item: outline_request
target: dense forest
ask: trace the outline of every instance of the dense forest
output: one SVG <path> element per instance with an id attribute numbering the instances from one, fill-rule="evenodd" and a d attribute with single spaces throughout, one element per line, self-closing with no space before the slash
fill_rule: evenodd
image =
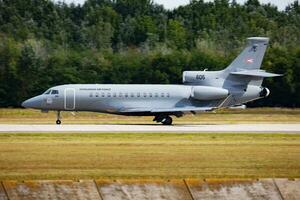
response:
<path id="1" fill-rule="evenodd" d="M 163 6 L 155 4 L 152 0 L 87 0 L 84 5 L 57 3 L 47 0 L 0 0 L 0 107 L 18 107 L 22 101 L 29 97 L 39 94 L 48 88 L 56 85 L 74 83 L 151 83 L 174 84 L 181 83 L 182 74 L 183 70 L 217 70 L 226 67 L 232 60 L 244 47 L 246 38 L 252 36 L 263 36 L 270 37 L 271 41 L 263 66 L 268 71 L 285 75 L 284 77 L 266 80 L 263 84 L 272 90 L 272 95 L 266 100 L 259 101 L 254 105 L 300 107 L 300 8 L 298 0 L 291 4 L 284 11 L 280 11 L 272 4 L 260 4 L 258 0 L 249 0 L 243 5 L 237 4 L 235 0 L 216 0 L 212 2 L 205 2 L 201 0 L 192 0 L 188 5 L 180 7 L 174 10 L 166 10 Z"/>

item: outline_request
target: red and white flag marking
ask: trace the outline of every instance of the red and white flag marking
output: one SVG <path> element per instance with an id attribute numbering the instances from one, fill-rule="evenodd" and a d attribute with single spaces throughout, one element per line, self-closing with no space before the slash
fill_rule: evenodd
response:
<path id="1" fill-rule="evenodd" d="M 250 58 L 251 59 L 246 59 L 246 63 L 249 64 L 250 64 L 254 63 L 254 59 Z"/>

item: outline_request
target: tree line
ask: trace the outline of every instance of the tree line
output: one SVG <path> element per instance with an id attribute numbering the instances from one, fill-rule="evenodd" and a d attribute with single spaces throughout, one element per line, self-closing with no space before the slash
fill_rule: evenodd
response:
<path id="1" fill-rule="evenodd" d="M 272 90 L 272 95 L 266 100 L 260 101 L 253 105 L 268 106 L 300 107 L 300 8 L 298 0 L 289 5 L 283 12 L 272 4 L 260 4 L 258 0 L 248 0 L 245 4 L 241 5 L 234 0 L 216 0 L 212 2 L 204 2 L 204 0 L 192 0 L 188 5 L 172 10 L 166 10 L 163 6 L 156 4 L 151 0 L 88 0 L 82 5 L 55 3 L 49 0 L 0 0 L 0 107 L 18 107 L 23 100 L 30 97 L 41 93 L 48 88 L 57 85 L 75 83 L 145 83 L 180 84 L 182 80 L 182 71 L 187 70 L 218 70 L 224 68 L 238 55 L 245 45 L 245 38 L 253 36 L 263 36 L 270 37 L 271 41 L 262 68 L 275 73 L 286 74 L 283 78 L 269 79 L 263 83 Z"/>

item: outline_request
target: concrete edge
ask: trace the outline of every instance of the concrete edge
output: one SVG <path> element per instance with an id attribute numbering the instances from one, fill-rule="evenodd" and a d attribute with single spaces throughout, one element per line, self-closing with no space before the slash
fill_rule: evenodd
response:
<path id="1" fill-rule="evenodd" d="M 93 191 L 97 191 L 100 199 L 105 200 L 103 193 L 101 191 L 101 187 L 108 185 L 114 184 L 125 185 L 131 185 L 142 184 L 146 185 L 148 184 L 167 185 L 172 185 L 175 187 L 180 187 L 185 192 L 189 195 L 191 200 L 196 200 L 197 198 L 193 192 L 191 188 L 196 185 L 207 184 L 220 184 L 224 185 L 245 184 L 260 183 L 267 182 L 273 185 L 278 194 L 282 200 L 288 199 L 287 196 L 287 188 L 290 185 L 300 184 L 300 179 L 275 179 L 271 178 L 267 179 L 231 179 L 173 179 L 169 180 L 163 179 L 142 179 L 138 180 L 132 179 L 120 179 L 114 180 L 110 179 L 88 180 L 80 180 L 76 181 L 72 180 L 38 180 L 34 181 L 30 180 L 24 181 L 0 181 L 0 197 L 4 197 L 4 200 L 14 199 L 13 198 L 8 191 L 12 190 L 19 184 L 27 184 L 34 187 L 42 183 L 55 184 L 66 184 L 71 186 L 75 183 L 91 183 L 90 187 L 94 187 Z M 282 184 L 278 184 L 280 181 L 285 183 L 283 188 Z M 299 187 L 297 193 L 300 193 L 300 189 Z M 285 196 L 283 193 L 284 190 Z"/>

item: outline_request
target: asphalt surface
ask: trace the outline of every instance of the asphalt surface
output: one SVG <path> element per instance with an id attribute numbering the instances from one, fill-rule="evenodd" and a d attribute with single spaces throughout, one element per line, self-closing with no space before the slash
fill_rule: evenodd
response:
<path id="1" fill-rule="evenodd" d="M 55 132 L 62 133 L 64 132 L 87 133 L 120 132 L 133 132 L 142 133 L 153 132 L 151 133 L 159 132 L 182 133 L 189 133 L 193 132 L 202 133 L 263 133 L 296 133 L 300 134 L 300 124 L 235 124 L 213 125 L 175 125 L 171 126 L 153 125 L 12 125 L 0 124 L 0 133 L 9 132 L 22 132 L 26 133 L 31 132 Z"/>

